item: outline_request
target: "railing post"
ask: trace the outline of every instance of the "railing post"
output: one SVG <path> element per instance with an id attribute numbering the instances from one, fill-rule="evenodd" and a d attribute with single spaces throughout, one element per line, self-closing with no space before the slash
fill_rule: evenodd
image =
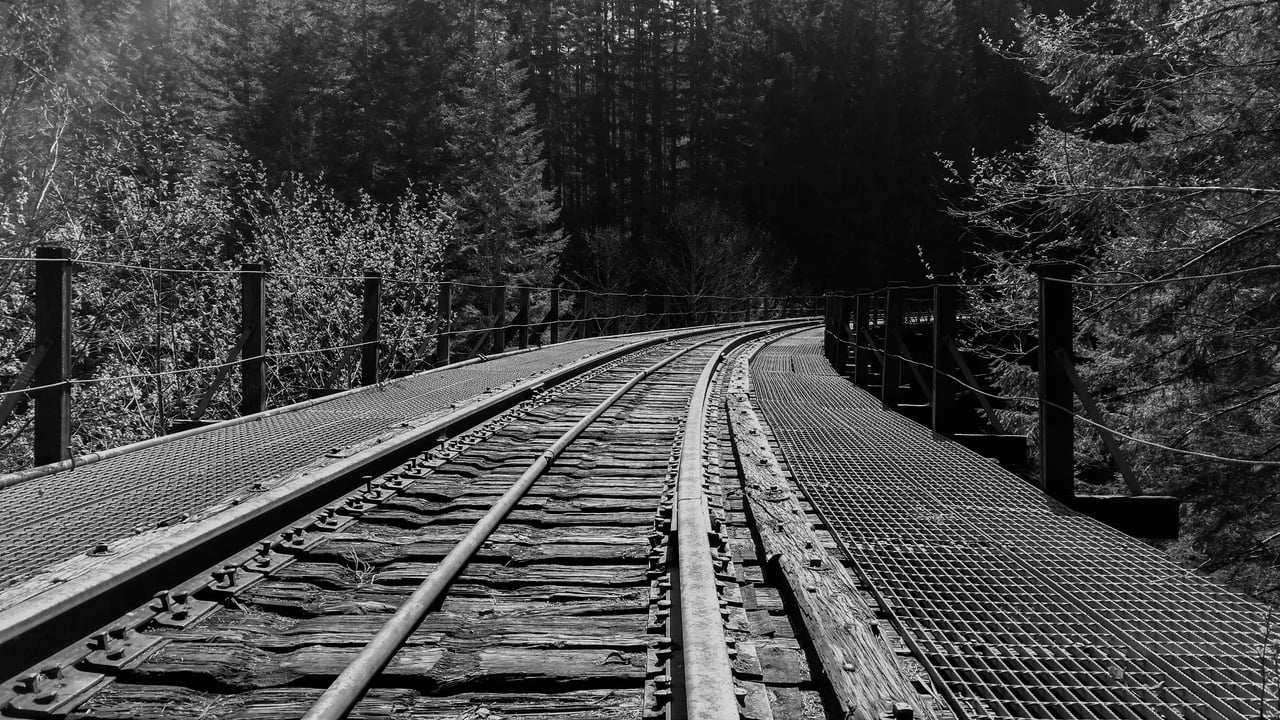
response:
<path id="1" fill-rule="evenodd" d="M 934 316 L 932 345 L 933 351 L 932 387 L 933 391 L 932 428 L 935 433 L 951 436 L 956 431 L 957 397 L 959 387 L 952 378 L 959 372 L 948 349 L 948 342 L 954 340 L 956 329 L 956 300 L 958 292 L 952 277 L 942 277 L 933 287 Z"/>
<path id="2" fill-rule="evenodd" d="M 381 306 L 380 302 L 381 290 L 381 272 L 366 269 L 364 272 L 362 314 L 365 331 L 361 339 L 361 385 L 374 385 L 379 381 L 380 327 Z"/>
<path id="3" fill-rule="evenodd" d="M 845 296 L 837 294 L 834 298 L 834 326 L 835 334 L 833 348 L 835 354 L 834 365 L 837 372 L 843 375 L 847 370 L 849 359 L 849 305 Z"/>
<path id="4" fill-rule="evenodd" d="M 595 336 L 591 324 L 593 294 L 587 291 L 579 291 L 580 321 L 580 337 L 586 338 Z"/>
<path id="5" fill-rule="evenodd" d="M 855 384 L 865 389 L 870 383 L 870 363 L 872 356 L 872 351 L 867 342 L 866 335 L 869 334 L 872 297 L 869 293 L 863 292 L 855 296 L 854 322 L 851 334 L 851 339 L 854 344 L 853 348 L 854 366 L 853 371 Z"/>
<path id="6" fill-rule="evenodd" d="M 559 319 L 560 311 L 559 307 L 560 295 L 560 288 L 552 288 L 550 291 L 550 297 L 549 301 L 550 305 L 548 315 L 549 319 L 549 344 L 555 344 L 559 342 Z"/>
<path id="7" fill-rule="evenodd" d="M 517 334 L 519 349 L 525 349 L 528 347 L 529 343 L 531 319 L 530 314 L 530 300 L 531 290 L 527 287 L 521 287 L 519 290 L 519 312 L 518 317 L 523 319 Z"/>
<path id="8" fill-rule="evenodd" d="M 44 357 L 36 367 L 32 377 L 32 385 L 36 387 L 51 385 L 55 386 L 32 391 L 34 402 L 34 434 L 33 461 L 38 466 L 70 459 L 70 386 L 67 382 L 70 371 L 71 325 L 71 267 L 69 248 L 42 246 L 36 249 L 35 326 L 37 341 L 50 343 Z"/>
<path id="9" fill-rule="evenodd" d="M 1073 329 L 1073 308 L 1072 287 L 1069 281 L 1069 266 L 1058 262 L 1037 267 L 1039 279 L 1039 337 L 1038 360 L 1039 384 L 1039 477 L 1041 488 L 1052 497 L 1066 499 L 1074 497 L 1074 454 L 1073 391 L 1069 375 L 1056 358 L 1058 352 L 1068 358 L 1072 357 Z"/>
<path id="10" fill-rule="evenodd" d="M 823 324 L 824 328 L 823 339 L 823 353 L 828 362 L 832 362 L 834 357 L 833 348 L 834 319 L 833 296 L 829 291 L 824 293 L 824 305 Z"/>
<path id="11" fill-rule="evenodd" d="M 441 366 L 450 364 L 451 347 L 451 321 L 452 309 L 451 304 L 452 286 L 451 282 L 441 282 L 438 287 L 437 314 L 437 326 L 436 365 Z"/>
<path id="12" fill-rule="evenodd" d="M 885 292 L 886 296 L 884 308 L 884 360 L 882 370 L 882 403 L 888 407 L 896 407 L 901 403 L 903 395 L 901 387 L 903 366 L 901 358 L 903 350 L 899 341 L 902 332 L 905 301 L 907 290 L 902 288 L 900 282 L 891 282 Z"/>
<path id="13" fill-rule="evenodd" d="M 494 316 L 490 353 L 495 354 L 505 351 L 505 317 L 506 285 L 501 285 L 493 288 L 491 295 L 491 310 Z"/>
<path id="14" fill-rule="evenodd" d="M 242 399 L 240 411 L 241 415 L 249 415 L 264 411 L 267 405 L 265 348 L 266 326 L 267 319 L 264 269 L 262 263 L 244 263 L 240 272 L 241 296 L 241 334 L 247 336 L 241 352 L 241 385 Z"/>

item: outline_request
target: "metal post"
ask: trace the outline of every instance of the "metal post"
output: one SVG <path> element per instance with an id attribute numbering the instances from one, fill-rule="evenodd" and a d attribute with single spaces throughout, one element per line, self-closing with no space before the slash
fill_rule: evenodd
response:
<path id="1" fill-rule="evenodd" d="M 451 361 L 451 321 L 452 309 L 451 304 L 452 286 L 451 282 L 443 282 L 439 284 L 437 306 L 437 326 L 436 365 L 441 366 L 448 365 Z"/>
<path id="2" fill-rule="evenodd" d="M 833 320 L 834 313 L 833 309 L 832 296 L 829 292 L 824 293 L 823 336 L 823 356 L 830 362 L 833 358 L 833 352 L 832 348 Z"/>
<path id="3" fill-rule="evenodd" d="M 502 285 L 494 288 L 491 297 L 491 310 L 494 316 L 491 345 L 490 352 L 494 354 L 503 352 L 505 348 L 505 316 L 506 286 Z"/>
<path id="4" fill-rule="evenodd" d="M 68 248 L 43 246 L 36 249 L 35 318 L 36 336 L 40 342 L 49 341 L 48 351 L 33 372 L 33 387 L 54 386 L 32 391 L 34 406 L 34 438 L 33 457 L 35 465 L 43 465 L 70 459 L 70 386 L 67 382 L 70 371 L 71 325 L 71 272 L 70 252 Z"/>
<path id="5" fill-rule="evenodd" d="M 242 265 L 240 274 L 241 292 L 241 334 L 247 337 L 241 352 L 241 388 L 242 392 L 241 415 L 249 415 L 264 411 L 266 407 L 266 363 L 264 359 L 267 315 L 266 310 L 265 275 L 262 263 L 247 263 Z"/>
<path id="6" fill-rule="evenodd" d="M 1060 354 L 1068 358 L 1072 355 L 1073 329 L 1073 310 L 1072 287 L 1066 280 L 1069 276 L 1069 266 L 1055 263 L 1039 266 L 1039 339 L 1038 360 L 1039 382 L 1039 477 L 1041 488 L 1049 495 L 1061 499 L 1074 498 L 1074 429 L 1071 409 L 1074 401 L 1070 376 L 1055 356 Z"/>
<path id="7" fill-rule="evenodd" d="M 366 269 L 364 275 L 362 312 L 364 333 L 361 339 L 361 385 L 374 385 L 379 381 L 380 317 L 381 272 Z"/>
<path id="8" fill-rule="evenodd" d="M 834 304 L 834 326 L 835 336 L 833 340 L 833 347 L 835 355 L 834 366 L 838 373 L 844 374 L 847 369 L 849 358 L 849 309 L 848 298 L 841 295 L 836 295 L 833 300 Z"/>
<path id="9" fill-rule="evenodd" d="M 932 384 L 933 391 L 932 428 L 935 433 L 950 435 L 956 432 L 958 384 L 952 379 L 958 372 L 947 345 L 954 339 L 956 328 L 956 300 L 958 291 L 952 278 L 939 278 L 933 289 L 934 301 Z"/>
<path id="10" fill-rule="evenodd" d="M 866 336 L 869 332 L 872 297 L 869 293 L 860 293 L 854 297 L 855 306 L 853 326 L 851 336 L 854 345 L 853 349 L 854 365 L 853 371 L 855 384 L 866 389 L 870 382 L 870 363 L 872 356 L 872 351 L 867 342 Z"/>
<path id="11" fill-rule="evenodd" d="M 902 402 L 903 394 L 901 387 L 903 366 L 902 362 L 903 348 L 899 340 L 902 336 L 904 307 L 907 292 L 899 282 L 891 282 L 886 290 L 886 297 L 884 309 L 884 360 L 882 372 L 882 403 L 888 407 L 896 407 Z"/>
<path id="12" fill-rule="evenodd" d="M 580 338 L 594 337 L 594 335 L 590 320 L 592 313 L 592 306 L 593 294 L 586 291 L 579 291 L 580 321 Z"/>
<path id="13" fill-rule="evenodd" d="M 554 288 L 550 290 L 550 306 L 548 315 L 549 319 L 549 344 L 555 344 L 559 342 L 559 319 L 560 311 L 559 307 L 560 293 L 559 288 Z"/>
<path id="14" fill-rule="evenodd" d="M 530 314 L 530 298 L 531 290 L 527 287 L 521 287 L 519 291 L 519 313 L 517 317 L 522 319 L 521 324 L 517 334 L 518 340 L 518 347 L 525 350 L 529 344 L 531 319 Z"/>

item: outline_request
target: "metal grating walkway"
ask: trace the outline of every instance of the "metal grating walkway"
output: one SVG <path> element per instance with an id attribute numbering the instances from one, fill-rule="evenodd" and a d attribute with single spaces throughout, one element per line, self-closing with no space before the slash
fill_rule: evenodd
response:
<path id="1" fill-rule="evenodd" d="M 640 335 L 574 341 L 458 367 L 448 367 L 375 386 L 305 408 L 199 434 L 33 480 L 0 491 L 0 588 L 18 583 L 38 569 L 89 550 L 95 545 L 131 535 L 135 529 L 172 521 L 249 490 L 256 481 L 271 482 L 314 462 L 332 449 L 361 443 L 393 429 L 395 425 L 449 409 L 452 404 L 482 395 L 487 390 L 528 378 L 582 357 L 623 345 Z"/>
<path id="2" fill-rule="evenodd" d="M 764 349 L 752 363 L 753 399 L 768 422 L 791 469 L 847 550 L 970 718 L 1155 719 L 1277 717 L 1275 650 L 1267 609 L 1187 571 L 1148 546 L 1063 507 L 1020 478 L 953 442 L 935 440 L 930 430 L 881 407 L 880 401 L 836 374 L 822 356 L 820 330 L 782 340 Z"/>

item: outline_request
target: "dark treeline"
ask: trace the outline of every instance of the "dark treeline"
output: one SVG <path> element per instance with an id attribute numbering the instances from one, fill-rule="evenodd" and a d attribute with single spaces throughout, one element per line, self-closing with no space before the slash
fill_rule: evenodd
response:
<path id="1" fill-rule="evenodd" d="M 946 214 L 939 156 L 965 163 L 972 153 L 993 153 L 1024 137 L 1041 104 L 1034 85 L 1015 64 L 987 50 L 982 36 L 1011 41 L 1021 8 L 1014 2 L 743 0 L 442 2 L 326 2 L 214 4 L 213 63 L 228 102 L 230 136 L 273 173 L 323 174 L 337 188 L 360 188 L 388 200 L 410 183 L 459 191 L 467 161 L 474 144 L 456 107 L 467 98 L 497 108 L 464 60 L 489 41 L 501 47 L 478 59 L 486 70 L 507 75 L 506 99 L 527 90 L 547 162 L 541 173 L 561 212 L 557 226 L 569 242 L 563 270 L 574 279 L 599 279 L 599 266 L 617 262 L 648 269 L 681 251 L 672 218 L 702 217 L 742 244 L 755 246 L 775 285 L 837 289 L 920 275 L 929 267 L 951 271 L 961 262 L 958 224 Z M 663 272 L 633 272 L 628 289 L 662 289 Z M 491 114 L 495 132 L 510 131 Z"/>
<path id="2" fill-rule="evenodd" d="M 935 0 L 853 3 L 836 0 L 735 0 L 474 2 L 125 0 L 90 4 L 8 3 L 10 28 L 20 16 L 58 36 L 48 50 L 86 66 L 54 68 L 115 85 L 99 123 L 118 132 L 116 110 L 129 115 L 132 148 L 127 175 L 150 188 L 192 171 L 230 182 L 243 162 L 262 168 L 269 184 L 296 178 L 318 180 L 347 199 L 366 192 L 374 201 L 393 202 L 405 193 L 441 189 L 454 204 L 467 237 L 449 255 L 453 273 L 527 280 L 553 266 L 564 248 L 562 271 L 571 279 L 598 281 L 600 266 L 622 261 L 634 268 L 627 289 L 668 290 L 662 265 L 681 252 L 681 220 L 721 229 L 727 245 L 768 268 L 744 293 L 779 288 L 848 288 L 957 268 L 962 262 L 959 224 L 947 215 L 940 157 L 966 165 L 973 153 L 990 154 L 1025 138 L 1044 102 L 1017 64 L 988 50 L 983 39 L 1014 40 L 1019 3 Z"/>

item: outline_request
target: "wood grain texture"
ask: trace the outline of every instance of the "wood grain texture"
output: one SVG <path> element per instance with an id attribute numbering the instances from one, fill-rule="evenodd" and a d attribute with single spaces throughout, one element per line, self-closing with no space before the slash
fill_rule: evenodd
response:
<path id="1" fill-rule="evenodd" d="M 761 425 L 744 393 L 731 392 L 726 402 L 732 435 L 744 481 L 749 509 L 754 518 L 766 556 L 772 559 L 792 593 L 805 631 L 814 648 L 823 673 L 830 684 L 843 717 L 870 720 L 878 719 L 898 701 L 911 704 L 917 718 L 935 718 L 929 708 L 917 701 L 917 693 L 899 667 L 893 653 L 871 630 L 874 615 L 862 600 L 855 578 L 823 544 L 806 517 L 803 505 L 790 489 Z M 756 606 L 764 605 L 758 592 Z"/>
<path id="2" fill-rule="evenodd" d="M 392 688 L 373 688 L 348 716 L 353 720 L 498 720 L 502 718 L 573 720 L 640 720 L 642 699 L 639 689 L 585 689 L 552 694 L 530 691 L 461 693 L 456 695 L 424 697 L 412 690 Z M 164 718 L 168 720 L 203 720 L 214 717 L 242 720 L 275 720 L 300 717 L 320 695 L 320 688 L 270 688 L 229 695 L 210 691 L 116 683 L 71 716 L 71 720 L 135 720 L 139 718 Z"/>

